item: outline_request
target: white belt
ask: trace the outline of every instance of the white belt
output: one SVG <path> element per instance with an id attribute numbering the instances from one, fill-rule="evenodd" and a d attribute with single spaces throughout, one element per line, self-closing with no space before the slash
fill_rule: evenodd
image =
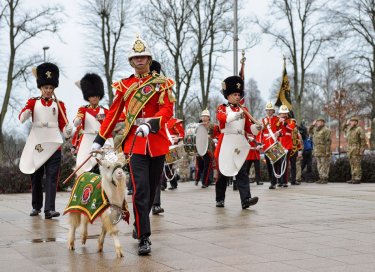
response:
<path id="1" fill-rule="evenodd" d="M 291 135 L 291 133 L 285 133 L 285 135 Z"/>
<path id="2" fill-rule="evenodd" d="M 98 134 L 98 131 L 84 131 L 83 134 Z"/>
<path id="3" fill-rule="evenodd" d="M 152 119 L 154 118 L 136 118 L 133 124 L 134 125 L 138 126 L 151 120 Z"/>
<path id="4" fill-rule="evenodd" d="M 240 129 L 229 129 L 223 128 L 225 129 L 221 129 L 221 132 L 225 134 L 238 134 L 245 135 L 245 131 Z"/>
<path id="5" fill-rule="evenodd" d="M 33 122 L 32 127 L 41 127 L 52 128 L 56 128 L 58 127 L 58 123 L 56 122 Z"/>
<path id="6" fill-rule="evenodd" d="M 263 134 L 264 137 L 268 137 L 270 135 L 268 134 Z"/>

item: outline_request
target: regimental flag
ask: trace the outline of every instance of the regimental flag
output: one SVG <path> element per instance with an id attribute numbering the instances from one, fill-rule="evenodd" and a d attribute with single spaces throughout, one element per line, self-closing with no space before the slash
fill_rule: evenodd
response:
<path id="1" fill-rule="evenodd" d="M 239 76 L 244 82 L 245 85 L 245 79 L 244 68 L 246 59 L 245 57 L 245 53 L 246 52 L 242 51 L 242 59 L 240 60 L 241 64 L 240 73 L 239 71 Z M 240 100 L 240 104 L 243 105 L 244 105 L 245 101 L 245 96 Z"/>
<path id="2" fill-rule="evenodd" d="M 287 73 L 286 66 L 286 60 L 284 56 L 284 68 L 283 72 L 282 81 L 277 97 L 277 102 L 276 100 L 275 106 L 277 106 L 286 105 L 291 113 L 292 115 L 292 104 L 290 90 L 290 85 Z"/>

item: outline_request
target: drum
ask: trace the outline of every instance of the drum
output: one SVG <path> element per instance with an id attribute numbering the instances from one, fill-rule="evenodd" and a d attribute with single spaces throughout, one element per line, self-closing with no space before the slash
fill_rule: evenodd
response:
<path id="1" fill-rule="evenodd" d="M 185 132 L 185 136 L 183 141 L 185 150 L 189 155 L 194 155 L 199 154 L 197 155 L 203 156 L 206 154 L 208 147 L 208 133 L 206 128 L 203 124 L 199 123 L 191 123 L 186 126 Z"/>
<path id="2" fill-rule="evenodd" d="M 184 154 L 184 146 L 182 145 L 174 145 L 169 147 L 169 152 L 166 154 L 165 159 L 165 163 L 167 164 L 171 164 L 176 162 L 182 159 Z"/>
<path id="3" fill-rule="evenodd" d="M 284 148 L 280 142 L 276 142 L 273 144 L 268 148 L 264 151 L 265 155 L 269 158 L 271 163 L 273 164 L 277 162 L 280 159 L 287 154 L 287 152 Z"/>

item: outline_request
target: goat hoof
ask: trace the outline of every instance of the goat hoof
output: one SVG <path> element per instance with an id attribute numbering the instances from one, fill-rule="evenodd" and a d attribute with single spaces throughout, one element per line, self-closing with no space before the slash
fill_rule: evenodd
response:
<path id="1" fill-rule="evenodd" d="M 121 258 L 124 257 L 124 254 L 121 248 L 120 250 L 116 250 L 116 252 L 117 258 Z"/>
<path id="2" fill-rule="evenodd" d="M 82 238 L 81 241 L 82 245 L 85 245 L 86 243 L 86 238 Z"/>
<path id="3" fill-rule="evenodd" d="M 74 249 L 75 251 L 74 245 L 69 245 L 69 250 L 73 251 Z"/>

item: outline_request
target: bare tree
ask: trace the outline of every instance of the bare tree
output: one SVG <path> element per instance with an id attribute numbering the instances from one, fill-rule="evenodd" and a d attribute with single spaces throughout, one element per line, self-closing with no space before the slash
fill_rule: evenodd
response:
<path id="1" fill-rule="evenodd" d="M 26 79 L 26 71 L 37 62 L 41 60 L 37 55 L 32 56 L 28 56 L 22 51 L 30 40 L 38 37 L 45 32 L 49 32 L 56 33 L 60 22 L 59 15 L 62 9 L 58 6 L 41 8 L 40 10 L 33 10 L 22 8 L 22 0 L 6 0 L 5 5 L 2 11 L 4 19 L 8 28 L 9 42 L 9 49 L 8 53 L 9 57 L 8 64 L 6 82 L 6 89 L 0 115 L 0 162 L 4 161 L 4 142 L 3 127 L 4 121 L 8 108 L 12 90 L 15 82 L 21 78 Z"/>
<path id="2" fill-rule="evenodd" d="M 188 23 L 191 19 L 192 9 L 188 6 L 188 2 L 184 0 L 168 0 L 162 1 L 154 0 L 150 0 L 150 4 L 142 10 L 142 15 L 145 19 L 148 27 L 151 31 L 152 37 L 155 41 L 154 45 L 161 44 L 166 50 L 157 51 L 157 47 L 153 48 L 154 54 L 156 51 L 155 57 L 161 64 L 167 75 L 173 76 L 175 80 L 175 86 L 176 106 L 175 104 L 176 115 L 179 119 L 184 117 L 184 106 L 188 98 L 188 92 L 191 86 L 192 81 L 197 60 L 194 46 L 192 44 L 192 39 L 189 33 L 189 25 Z"/>
<path id="3" fill-rule="evenodd" d="M 98 69 L 101 74 L 104 74 L 107 87 L 107 92 L 109 100 L 109 104 L 112 104 L 114 96 L 111 87 L 115 73 L 122 68 L 121 64 L 127 59 L 123 44 L 126 24 L 129 17 L 126 16 L 126 10 L 130 10 L 130 6 L 131 0 L 87 0 L 82 9 L 83 15 L 86 20 L 84 23 L 89 31 L 88 35 L 89 57 L 87 58 L 92 68 Z"/>
<path id="4" fill-rule="evenodd" d="M 257 83 L 254 79 L 250 78 L 245 86 L 245 106 L 248 106 L 251 114 L 256 118 L 260 118 L 265 113 L 264 108 L 265 110 L 265 102 L 262 98 Z"/>
<path id="5" fill-rule="evenodd" d="M 197 53 L 199 81 L 203 108 L 207 108 L 209 94 L 212 82 L 214 78 L 214 72 L 217 65 L 217 53 L 227 51 L 225 44 L 226 39 L 231 30 L 232 24 L 231 25 L 233 5 L 231 1 L 221 0 L 194 0 L 188 2 L 192 10 L 191 30 L 192 30 Z"/>
<path id="6" fill-rule="evenodd" d="M 327 26 L 321 18 L 320 13 L 323 9 L 324 2 L 317 0 L 313 1 L 309 0 L 273 0 L 271 6 L 271 15 L 275 20 L 273 25 L 270 21 L 261 22 L 257 19 L 257 23 L 261 28 L 264 33 L 273 37 L 275 41 L 275 45 L 280 47 L 288 52 L 289 59 L 293 66 L 293 92 L 296 103 L 295 111 L 298 122 L 301 118 L 301 108 L 305 87 L 305 78 L 308 70 L 321 50 L 323 43 L 329 40 L 330 35 L 326 34 Z M 284 26 L 287 22 L 287 27 Z"/>
<path id="7" fill-rule="evenodd" d="M 345 35 L 345 39 L 349 44 L 350 48 L 349 53 L 356 62 L 356 71 L 363 77 L 371 82 L 371 116 L 372 123 L 371 127 L 370 148 L 375 150 L 375 2 L 372 0 L 352 0 L 341 3 L 331 11 L 333 20 Z"/>

